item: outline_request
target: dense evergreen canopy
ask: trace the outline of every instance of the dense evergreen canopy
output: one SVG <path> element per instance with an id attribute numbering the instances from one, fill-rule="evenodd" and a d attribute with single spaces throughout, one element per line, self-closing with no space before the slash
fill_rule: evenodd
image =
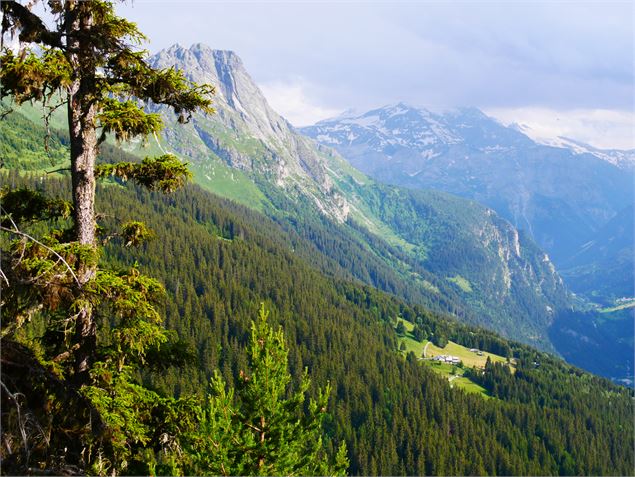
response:
<path id="1" fill-rule="evenodd" d="M 148 367 L 139 379 L 162 396 L 204 395 L 216 368 L 230 387 L 238 388 L 242 371 L 248 370 L 249 325 L 262 299 L 272 311 L 271 323 L 283 325 L 289 346 L 289 368 L 297 387 L 307 366 L 312 377 L 310 392 L 317 400 L 319 388 L 330 382 L 333 390 L 327 416 L 323 420 L 325 446 L 333 452 L 343 439 L 347 444 L 350 461 L 349 472 L 356 474 L 503 474 L 507 475 L 582 474 L 633 474 L 632 392 L 576 369 L 544 353 L 500 338 L 488 331 L 467 327 L 419 306 L 409 306 L 398 299 L 347 280 L 330 278 L 318 273 L 292 251 L 291 240 L 272 220 L 191 186 L 168 197 L 135 187 L 122 188 L 114 183 L 100 188 L 98 208 L 121 218 L 136 217 L 148 224 L 160 239 L 150 241 L 137 249 L 108 245 L 104 256 L 115 269 L 135 264 L 160 279 L 171 298 L 161 305 L 167 326 L 178 334 L 181 344 L 170 348 L 173 357 L 194 352 L 195 362 L 179 369 L 168 367 Z M 399 315 L 417 323 L 427 335 L 440 335 L 466 346 L 517 356 L 518 370 L 512 375 L 494 367 L 472 378 L 487 388 L 492 399 L 454 389 L 411 355 L 405 360 L 400 356 L 394 326 Z M 63 181 L 55 180 L 43 183 L 49 195 L 62 198 L 67 189 Z M 25 181 L 14 175 L 8 181 L 18 187 Z"/>

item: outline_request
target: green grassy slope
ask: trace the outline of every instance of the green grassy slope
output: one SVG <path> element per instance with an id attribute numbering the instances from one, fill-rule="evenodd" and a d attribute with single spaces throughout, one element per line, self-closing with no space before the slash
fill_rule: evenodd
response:
<path id="1" fill-rule="evenodd" d="M 428 366 L 431 370 L 447 379 L 451 383 L 451 387 L 478 394 L 486 398 L 490 397 L 485 388 L 481 386 L 465 375 L 465 368 L 472 368 L 485 369 L 488 358 L 491 362 L 503 364 L 507 362 L 506 358 L 497 354 L 479 350 L 478 354 L 466 347 L 454 342 L 450 341 L 442 348 L 435 346 L 432 342 L 425 339 L 421 341 L 417 340 L 413 334 L 414 324 L 398 317 L 398 322 L 403 322 L 406 332 L 398 337 L 400 344 L 400 351 L 405 357 L 412 352 L 422 365 Z M 433 357 L 438 355 L 453 356 L 460 358 L 462 363 L 458 366 L 448 363 L 432 360 Z M 512 371 L 515 371 L 515 364 L 512 364 Z"/>
<path id="2" fill-rule="evenodd" d="M 404 296 L 451 313 L 468 322 L 481 324 L 511 337 L 554 351 L 546 331 L 553 317 L 548 311 L 566 306 L 568 300 L 566 292 L 553 268 L 544 261 L 544 255 L 526 236 L 514 239 L 511 227 L 487 209 L 473 202 L 446 194 L 429 191 L 413 191 L 379 184 L 365 176 L 332 151 L 312 144 L 312 152 L 320 161 L 333 186 L 328 193 L 309 175 L 282 187 L 275 173 L 284 154 L 275 148 L 281 138 L 254 139 L 235 111 L 222 105 L 222 119 L 195 114 L 192 126 L 180 131 L 172 122 L 161 144 L 163 149 L 172 150 L 192 161 L 194 170 L 216 166 L 216 157 L 240 170 L 261 192 L 255 194 L 253 186 L 242 186 L 239 192 L 230 181 L 229 187 L 218 181 L 211 185 L 202 173 L 197 174 L 197 181 L 207 188 L 258 210 L 264 210 L 271 216 L 294 221 L 297 228 L 307 223 L 305 217 L 312 216 L 310 227 L 338 229 L 339 242 L 356 242 L 365 255 L 373 255 L 382 262 L 383 275 L 389 270 L 417 290 Z M 315 202 L 337 203 L 337 194 L 345 199 L 349 212 L 348 223 L 326 225 L 327 221 L 314 215 L 321 206 Z M 396 286 L 352 272 L 361 280 L 393 293 Z M 340 246 L 320 248 L 322 253 L 337 261 Z M 513 253 L 514 240 L 519 243 L 520 254 Z M 232 118 L 233 130 L 228 125 L 228 117 Z M 286 160 L 301 161 L 301 156 Z M 456 283 L 456 275 L 465 279 Z"/>

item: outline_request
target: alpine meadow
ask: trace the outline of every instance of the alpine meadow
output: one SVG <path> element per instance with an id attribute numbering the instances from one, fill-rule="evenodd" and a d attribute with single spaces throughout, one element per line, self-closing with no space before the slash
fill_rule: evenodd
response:
<path id="1" fill-rule="evenodd" d="M 0 475 L 635 475 L 633 212 L 635 149 L 600 147 L 562 136 L 546 141 L 520 122 L 508 125 L 488 111 L 503 111 L 477 89 L 485 76 L 433 83 L 457 60 L 467 72 L 471 61 L 455 52 L 483 55 L 495 41 L 498 61 L 512 53 L 529 77 L 538 66 L 516 49 L 535 17 L 501 9 L 500 17 L 519 24 L 515 38 L 503 27 L 485 41 L 455 4 L 395 2 L 393 11 L 378 3 L 121 2 L 109 0 L 2 0 L 0 123 L 0 387 L 1 403 Z M 395 69 L 390 92 L 371 78 L 350 89 L 358 68 L 375 67 L 379 76 L 403 55 L 370 55 L 376 33 L 387 45 L 400 40 L 410 65 Z M 412 88 L 408 77 L 420 60 L 459 45 L 437 72 Z M 426 89 L 450 105 L 439 111 L 412 105 Z M 483 109 L 453 106 L 449 91 L 470 93 Z M 563 63 L 549 71 L 582 83 L 575 66 Z M 342 60 L 338 87 L 321 69 Z M 570 31 L 572 39 L 586 31 L 588 17 L 580 17 Z M 472 24 L 496 26 L 497 18 L 477 14 Z M 527 104 L 540 103 L 531 87 L 525 87 Z M 232 45 L 248 56 L 206 45 Z M 507 101 L 509 94 L 500 84 L 494 97 Z M 605 119 L 605 131 L 618 131 L 620 126 Z"/>

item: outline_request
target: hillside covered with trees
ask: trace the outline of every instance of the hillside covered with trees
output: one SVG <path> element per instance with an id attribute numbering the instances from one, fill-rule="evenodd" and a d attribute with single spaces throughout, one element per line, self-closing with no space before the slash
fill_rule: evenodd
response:
<path id="1" fill-rule="evenodd" d="M 144 110 L 142 101 L 168 105 L 184 124 L 197 109 L 210 111 L 211 86 L 191 83 L 178 70 L 152 68 L 130 45 L 142 37 L 134 24 L 115 15 L 111 1 L 46 3 L 60 21 L 52 31 L 19 2 L 3 1 L 3 34 L 15 32 L 23 44 L 41 43 L 44 51 L 2 49 L 2 98 L 18 104 L 62 97 L 67 102 L 69 137 L 32 127 L 18 116 L 4 115 L 2 147 L 0 231 L 2 296 L 0 473 L 11 475 L 339 475 L 344 474 L 531 475 L 564 474 L 630 475 L 634 467 L 633 392 L 535 349 L 463 323 L 441 311 L 370 286 L 359 274 L 385 271 L 375 254 L 366 254 L 355 243 L 337 254 L 313 254 L 320 242 L 306 235 L 308 229 L 327 240 L 329 233 L 315 220 L 298 232 L 280 217 L 272 218 L 188 184 L 191 174 L 186 165 L 170 153 L 138 160 L 105 142 L 109 134 L 121 142 L 158 133 L 163 123 L 157 114 Z M 399 353 L 403 319 L 412 325 L 418 340 L 449 341 L 513 358 L 516 372 L 494 362 L 464 373 L 485 392 L 473 395 L 454 388 L 411 353 Z M 407 291 L 398 276 L 385 272 L 386 278 Z M 59 169 L 44 173 L 44 163 Z"/>
<path id="2" fill-rule="evenodd" d="M 468 328 L 452 320 L 355 282 L 324 276 L 295 255 L 289 239 L 275 223 L 254 212 L 193 187 L 166 197 L 140 188 L 109 183 L 99 188 L 98 209 L 123 222 L 132 216 L 144 221 L 157 236 L 137 251 L 110 244 L 103 257 L 112 269 L 126 269 L 136 263 L 140 270 L 159 279 L 165 285 L 168 298 L 160 307 L 167 328 L 175 331 L 179 339 L 170 352 L 190 356 L 180 367 L 145 368 L 136 378 L 162 397 L 204 396 L 214 370 L 219 370 L 226 382 L 236 385 L 248 362 L 246 348 L 250 323 L 262 300 L 270 310 L 273 323 L 282 325 L 289 348 L 289 367 L 296 384 L 307 366 L 314 384 L 311 393 L 330 382 L 332 391 L 324 426 L 325 440 L 333 450 L 339 442 L 347 442 L 351 474 L 414 474 L 629 474 L 632 470 L 632 392 L 569 366 L 546 354 L 504 340 L 484 330 Z M 496 399 L 487 399 L 450 388 L 447 382 L 419 363 L 414 355 L 401 358 L 394 329 L 398 316 L 419 324 L 429 336 L 442 335 L 463 344 L 501 353 L 508 351 L 519 360 L 519 370 L 512 375 L 496 368 L 486 369 L 484 375 L 476 377 Z M 69 185 L 63 178 L 43 182 L 39 186 L 52 196 L 63 196 Z M 22 335 L 25 344 L 32 346 L 38 342 L 35 331 Z M 26 181 L 16 174 L 4 178 L 17 188 Z M 165 361 L 180 362 L 168 355 Z"/>

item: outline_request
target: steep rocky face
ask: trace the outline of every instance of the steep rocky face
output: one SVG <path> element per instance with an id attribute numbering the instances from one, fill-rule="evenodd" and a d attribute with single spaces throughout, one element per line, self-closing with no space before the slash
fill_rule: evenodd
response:
<path id="1" fill-rule="evenodd" d="M 184 72 L 189 79 L 195 82 L 213 84 L 217 90 L 214 100 L 215 114 L 210 116 L 195 114 L 190 124 L 183 127 L 166 129 L 165 139 L 169 148 L 197 163 L 205 163 L 213 154 L 233 168 L 267 177 L 277 185 L 293 193 L 301 193 L 310 197 L 323 212 L 340 221 L 346 220 L 347 208 L 345 199 L 335 191 L 322 159 L 310 140 L 295 132 L 287 121 L 270 108 L 265 98 L 244 67 L 239 57 L 231 51 L 214 50 L 202 44 L 197 44 L 188 49 L 176 45 L 153 56 L 151 62 L 153 66 L 161 68 L 173 67 Z M 167 111 L 163 119 L 169 124 L 174 120 Z"/>
<path id="2" fill-rule="evenodd" d="M 335 150 L 300 135 L 269 106 L 235 54 L 198 45 L 188 49 L 176 46 L 154 56 L 156 66 L 182 68 L 192 80 L 212 82 L 217 88 L 216 115 L 195 115 L 189 124 L 176 126 L 172 113 L 162 110 L 166 126 L 164 137 L 126 149 L 141 156 L 172 152 L 189 162 L 198 183 L 210 191 L 271 215 L 289 236 L 296 234 L 314 245 L 301 257 L 328 274 L 355 279 L 462 320 L 487 327 L 504 335 L 551 351 L 558 343 L 548 336 L 548 329 L 570 329 L 569 325 L 557 328 L 561 310 L 571 310 L 571 300 L 547 255 L 526 235 L 489 208 L 464 198 L 433 190 L 414 190 L 380 184 L 349 165 Z M 393 160 L 411 147 L 411 138 L 418 147 L 428 147 L 427 153 L 418 155 L 428 163 L 443 155 L 443 150 L 461 150 L 470 136 L 482 137 L 484 153 L 490 152 L 492 165 L 505 158 L 496 158 L 492 152 L 500 149 L 498 142 L 502 136 L 513 147 L 524 148 L 528 140 L 521 134 L 484 120 L 479 110 L 463 110 L 453 113 L 454 128 L 450 128 L 439 115 L 402 106 L 367 115 L 361 120 L 346 116 L 352 130 L 337 140 L 353 143 L 365 133 L 378 149 L 390 148 Z M 41 123 L 42 111 L 24 104 L 10 121 L 0 121 L 0 144 L 6 157 L 24 171 L 41 170 L 49 165 L 52 156 L 43 153 L 36 161 L 25 161 L 23 141 L 41 144 L 32 137 Z M 63 140 L 49 146 L 57 160 L 55 168 L 63 167 L 67 155 Z M 59 109 L 52 125 L 62 127 L 66 119 Z M 555 348 L 564 355 L 571 356 L 570 344 Z M 427 174 L 427 169 L 414 169 L 413 177 Z M 418 127 L 424 119 L 430 127 L 422 131 Z M 392 130 L 380 125 L 395 120 Z M 510 191 L 519 189 L 510 179 Z M 470 126 L 474 120 L 480 122 L 478 127 Z"/>
<path id="3" fill-rule="evenodd" d="M 419 257 L 421 264 L 452 289 L 459 299 L 469 304 L 476 313 L 476 323 L 493 327 L 505 335 L 548 349 L 553 349 L 545 336 L 545 331 L 553 322 L 556 311 L 569 305 L 568 296 L 563 283 L 546 253 L 538 248 L 526 234 L 521 233 L 492 210 L 477 203 L 432 190 L 409 190 L 378 186 L 379 192 L 365 191 L 370 203 L 378 204 L 374 210 L 378 217 L 409 244 L 413 255 Z"/>
<path id="4" fill-rule="evenodd" d="M 438 113 L 399 104 L 356 115 L 346 115 L 300 130 L 322 143 L 335 148 L 356 167 L 372 176 L 396 185 L 421 188 L 435 188 L 477 200 L 493 208 L 519 228 L 525 230 L 560 263 L 632 200 L 633 188 L 632 175 L 624 172 L 632 169 L 634 154 L 630 151 L 600 151 L 579 143 L 563 142 L 554 147 L 538 144 L 515 128 L 506 127 L 474 108 Z"/>
<path id="5" fill-rule="evenodd" d="M 232 128 L 243 127 L 252 136 L 264 141 L 281 140 L 280 135 L 288 135 L 288 125 L 285 120 L 270 109 L 262 95 L 245 69 L 239 57 L 233 51 L 214 50 L 202 44 L 197 44 L 188 49 L 176 45 L 153 56 L 150 62 L 156 67 L 163 68 L 174 67 L 185 72 L 187 77 L 194 82 L 212 84 L 216 87 L 215 106 L 217 114 L 215 119 Z"/>

